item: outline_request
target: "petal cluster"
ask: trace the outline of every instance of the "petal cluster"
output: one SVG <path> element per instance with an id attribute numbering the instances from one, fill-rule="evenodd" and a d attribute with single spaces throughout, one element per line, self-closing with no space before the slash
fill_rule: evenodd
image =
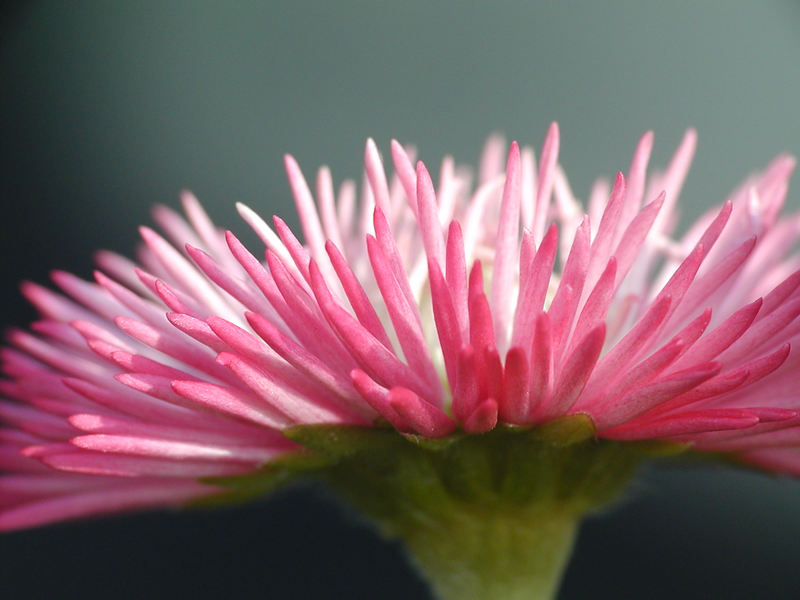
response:
<path id="1" fill-rule="evenodd" d="M 247 473 L 299 448 L 280 433 L 291 425 L 391 425 L 400 432 L 434 438 L 459 430 L 478 435 L 499 425 L 535 426 L 572 413 L 590 416 L 598 437 L 623 441 L 661 439 L 685 443 L 705 452 L 727 452 L 768 469 L 800 473 L 797 355 L 790 346 L 800 332 L 800 262 L 794 248 L 800 232 L 800 216 L 779 217 L 795 160 L 782 155 L 677 237 L 677 200 L 695 148 L 695 133 L 688 131 L 665 171 L 647 175 L 653 135 L 642 137 L 626 175 L 594 184 L 585 210 L 575 198 L 558 161 L 559 133 L 554 123 L 539 153 L 490 137 L 475 176 L 445 157 L 436 183 L 411 150 L 392 142 L 390 179 L 374 142 L 366 143 L 364 186 L 346 180 L 336 192 L 327 167 L 317 173 L 314 194 L 291 156 L 285 162 L 304 242 L 277 216 L 270 225 L 245 205 L 238 211 L 267 247 L 255 256 L 231 233 L 216 229 L 191 193 L 183 195 L 184 216 L 161 206 L 153 214 L 163 235 L 141 227 L 142 244 L 136 264 L 112 253 L 99 253 L 94 283 L 58 271 L 52 275 L 59 293 L 29 282 L 22 291 L 42 315 L 29 332 L 13 331 L 2 355 L 5 378 L 0 384 L 0 529 L 13 529 L 97 513 L 178 504 L 220 491 L 207 478 Z"/>

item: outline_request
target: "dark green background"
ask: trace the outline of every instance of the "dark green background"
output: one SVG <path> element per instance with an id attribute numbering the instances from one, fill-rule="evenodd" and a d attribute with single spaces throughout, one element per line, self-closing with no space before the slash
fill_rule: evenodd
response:
<path id="1" fill-rule="evenodd" d="M 698 127 L 701 145 L 682 200 L 688 216 L 719 200 L 751 170 L 762 167 L 778 151 L 800 152 L 800 6 L 792 1 L 618 2 L 76 2 L 3 4 L 0 37 L 0 190 L 4 209 L 0 221 L 0 304 L 3 324 L 24 325 L 34 314 L 18 299 L 19 279 L 46 280 L 48 269 L 59 267 L 89 276 L 93 249 L 103 247 L 129 253 L 136 243 L 135 228 L 156 201 L 175 205 L 179 189 L 192 188 L 222 225 L 244 231 L 232 204 L 242 200 L 265 214 L 280 213 L 295 223 L 281 164 L 281 154 L 292 151 L 308 172 L 327 162 L 338 179 L 359 174 L 364 140 L 372 135 L 385 152 L 391 137 L 418 144 L 422 158 L 434 167 L 445 152 L 472 164 L 487 133 L 497 130 L 538 147 L 551 119 L 561 122 L 563 163 L 579 196 L 584 198 L 594 176 L 626 169 L 638 135 L 651 127 L 656 132 L 655 164 L 664 164 L 687 125 Z M 365 527 L 314 492 L 302 491 L 238 511 L 178 515 L 152 514 L 61 526 L 0 537 L 0 588 L 8 598 L 176 598 L 424 598 L 424 589 L 401 561 L 397 546 L 382 544 Z M 800 483 L 741 472 L 661 469 L 648 471 L 622 507 L 586 525 L 563 592 L 563 598 L 797 598 L 800 594 Z M 799 193 L 792 191 L 789 206 L 800 207 Z"/>

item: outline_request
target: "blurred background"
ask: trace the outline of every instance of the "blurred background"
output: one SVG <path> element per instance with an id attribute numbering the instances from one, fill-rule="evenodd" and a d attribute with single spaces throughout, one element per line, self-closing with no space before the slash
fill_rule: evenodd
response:
<path id="1" fill-rule="evenodd" d="M 562 131 L 561 160 L 579 197 L 585 198 L 594 177 L 627 169 L 636 139 L 649 128 L 657 134 L 653 164 L 663 166 L 688 125 L 698 128 L 701 142 L 682 200 L 688 217 L 721 200 L 742 178 L 781 151 L 800 153 L 800 4 L 791 0 L 704 2 L 372 2 L 200 2 L 194 1 L 3 3 L 0 9 L 0 258 L 2 326 L 25 326 L 35 315 L 20 299 L 17 283 L 25 278 L 44 283 L 53 267 L 90 277 L 93 250 L 106 247 L 129 255 L 136 244 L 136 224 L 150 223 L 149 210 L 155 202 L 177 206 L 178 190 L 191 188 L 222 226 L 245 232 L 232 205 L 241 200 L 266 215 L 277 212 L 296 224 L 280 157 L 291 151 L 309 174 L 325 162 L 338 180 L 360 174 L 364 140 L 371 135 L 386 154 L 391 137 L 415 144 L 433 169 L 445 153 L 474 164 L 486 135 L 495 130 L 539 148 L 549 121 L 558 119 Z M 128 516 L 0 536 L 0 589 L 7 598 L 217 598 L 427 598 L 425 589 L 405 563 L 398 545 L 379 540 L 367 526 L 315 489 L 302 489 L 233 511 Z M 800 482 L 722 469 L 682 469 L 648 468 L 622 506 L 585 523 L 561 598 L 797 598 L 800 582 Z M 790 207 L 800 208 L 798 186 L 790 194 Z"/>

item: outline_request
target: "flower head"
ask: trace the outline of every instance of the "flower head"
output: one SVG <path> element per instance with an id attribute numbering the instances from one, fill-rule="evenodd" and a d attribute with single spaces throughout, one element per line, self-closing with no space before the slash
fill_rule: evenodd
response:
<path id="1" fill-rule="evenodd" d="M 536 162 L 533 150 L 489 139 L 473 188 L 469 172 L 444 159 L 436 186 L 421 161 L 414 166 L 410 151 L 393 141 L 391 180 L 371 139 L 365 151 L 366 182 L 357 201 L 355 184 L 345 181 L 336 195 L 329 170 L 319 170 L 314 197 L 295 160 L 285 158 L 305 244 L 276 216 L 272 227 L 244 205 L 238 211 L 266 245 L 264 258 L 252 255 L 232 233 L 217 230 L 191 193 L 182 195 L 185 218 L 161 206 L 153 216 L 166 237 L 144 227 L 138 265 L 111 253 L 100 253 L 94 284 L 59 271 L 52 275 L 62 294 L 28 283 L 22 290 L 43 317 L 28 332 L 13 331 L 3 355 L 0 412 L 0 529 L 14 529 L 97 513 L 178 504 L 221 493 L 215 478 L 244 475 L 302 454 L 302 441 L 285 433 L 299 426 L 387 427 L 421 439 L 485 433 L 504 425 L 522 429 L 564 422 L 590 436 L 618 441 L 665 440 L 708 452 L 725 452 L 768 469 L 800 474 L 797 356 L 789 345 L 800 332 L 800 260 L 791 252 L 800 234 L 800 217 L 779 218 L 794 160 L 782 155 L 676 238 L 677 200 L 694 151 L 695 133 L 689 130 L 665 171 L 646 176 L 653 135 L 646 133 L 636 149 L 628 174 L 594 184 L 585 210 L 577 202 L 558 163 L 559 129 L 552 125 Z"/>

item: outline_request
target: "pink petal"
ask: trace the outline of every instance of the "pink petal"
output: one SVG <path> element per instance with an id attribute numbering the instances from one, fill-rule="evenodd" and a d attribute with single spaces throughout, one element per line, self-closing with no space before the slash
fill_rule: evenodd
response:
<path id="1" fill-rule="evenodd" d="M 432 362 L 424 336 L 418 309 L 416 303 L 409 304 L 391 271 L 390 267 L 375 238 L 367 236 L 367 245 L 370 262 L 383 299 L 407 363 L 416 372 L 424 379 L 434 394 L 436 402 L 440 402 L 438 376 Z"/>
<path id="2" fill-rule="evenodd" d="M 586 276 L 589 258 L 590 232 L 590 226 L 587 216 L 576 230 L 570 252 L 565 263 L 558 289 L 551 303 L 549 311 L 554 324 L 555 342 L 557 348 L 561 351 L 561 343 L 565 342 L 571 329 Z"/>
<path id="3" fill-rule="evenodd" d="M 123 435 L 93 434 L 77 436 L 69 441 L 76 447 L 97 452 L 142 456 L 158 457 L 179 460 L 221 460 L 265 463 L 280 453 L 267 448 L 232 445 L 214 444 L 207 441 L 201 443 L 157 438 L 152 433 L 146 437 Z"/>
<path id="4" fill-rule="evenodd" d="M 465 251 L 461 228 L 457 221 L 452 221 L 449 227 L 447 240 L 445 277 L 452 297 L 453 306 L 458 320 L 462 340 L 466 339 L 469 330 L 468 319 L 468 290 Z"/>
<path id="5" fill-rule="evenodd" d="M 558 375 L 552 396 L 545 405 L 538 408 L 537 413 L 542 414 L 546 417 L 553 417 L 566 413 L 575 402 L 582 391 L 588 380 L 599 356 L 605 339 L 605 324 L 600 324 L 592 330 L 577 344 L 575 348 L 565 361 L 563 369 Z"/>
<path id="6" fill-rule="evenodd" d="M 419 214 L 419 227 L 427 256 L 437 264 L 441 266 L 445 263 L 445 252 L 444 241 L 438 214 L 438 207 L 435 193 L 429 173 L 422 162 L 418 162 L 416 171 L 417 181 L 417 203 Z"/>
<path id="7" fill-rule="evenodd" d="M 456 380 L 456 374 L 458 355 L 462 342 L 460 326 L 448 287 L 438 265 L 429 260 L 428 264 L 433 313 L 448 380 L 452 386 Z"/>
<path id="8" fill-rule="evenodd" d="M 186 244 L 186 251 L 204 273 L 218 286 L 239 302 L 250 310 L 257 311 L 263 310 L 265 303 L 262 298 L 258 297 L 243 280 L 237 280 L 224 271 L 222 267 L 215 262 L 213 258 L 202 250 Z"/>
<path id="9" fill-rule="evenodd" d="M 401 254 L 398 248 L 391 229 L 385 215 L 380 209 L 376 209 L 373 214 L 373 221 L 375 232 L 375 238 L 378 242 L 381 250 L 386 258 L 390 267 L 392 273 L 397 284 L 400 288 L 408 304 L 412 306 L 416 306 L 417 302 L 410 286 Z"/>
<path id="10" fill-rule="evenodd" d="M 306 377 L 320 385 L 329 393 L 359 412 L 363 411 L 363 404 L 357 407 L 353 405 L 353 401 L 356 397 L 349 378 L 345 378 L 331 368 L 325 363 L 288 337 L 283 335 L 272 323 L 257 314 L 249 313 L 245 316 L 253 328 L 280 356 Z"/>
<path id="11" fill-rule="evenodd" d="M 612 251 L 615 232 L 619 224 L 619 217 L 626 194 L 626 183 L 623 174 L 618 172 L 614 184 L 601 218 L 596 235 L 592 241 L 590 261 L 586 271 L 586 285 L 592 289 L 607 263 Z"/>
<path id="12" fill-rule="evenodd" d="M 393 162 L 396 172 L 403 186 L 410 207 L 415 217 L 418 213 L 416 194 L 416 175 L 414 167 L 405 150 L 399 142 L 392 140 L 391 147 Z"/>
<path id="13" fill-rule="evenodd" d="M 499 352 L 505 352 L 507 326 L 511 317 L 513 296 L 512 285 L 519 255 L 519 245 L 520 179 L 520 159 L 519 148 L 516 142 L 512 142 L 508 157 L 505 182 L 500 210 L 500 218 L 496 233 L 495 252 L 490 297 L 494 320 L 494 329 L 499 335 Z"/>
<path id="14" fill-rule="evenodd" d="M 620 219 L 623 225 L 627 225 L 638 211 L 642 205 L 644 190 L 646 172 L 653 144 L 653 140 L 654 136 L 652 131 L 648 131 L 642 137 L 637 146 L 629 169 L 629 173 L 626 197 Z"/>
<path id="15" fill-rule="evenodd" d="M 532 230 L 536 240 L 541 239 L 541 234 L 544 230 L 544 224 L 550 202 L 554 181 L 554 174 L 558 159 L 560 139 L 558 124 L 554 122 L 549 127 L 542 148 L 538 176 L 539 186 L 537 191 L 536 212 Z"/>
<path id="16" fill-rule="evenodd" d="M 616 425 L 618 425 L 649 409 L 690 390 L 718 374 L 721 368 L 717 363 L 702 364 L 688 370 L 679 372 L 660 378 L 625 395 L 612 398 L 601 407 L 595 409 L 592 413 L 592 417 L 599 432 Z"/>
<path id="17" fill-rule="evenodd" d="M 365 373 L 358 369 L 354 369 L 351 373 L 351 378 L 355 388 L 366 402 L 377 412 L 397 429 L 402 432 L 408 432 L 412 429 L 407 422 L 399 415 L 394 410 L 391 406 L 389 400 L 389 390 L 381 386 Z"/>
<path id="18" fill-rule="evenodd" d="M 552 341 L 551 325 L 547 313 L 541 313 L 536 321 L 536 330 L 533 340 L 531 366 L 530 395 L 530 410 L 532 415 L 540 414 L 551 395 L 555 379 L 554 368 L 554 351 Z"/>
<path id="19" fill-rule="evenodd" d="M 608 439 L 629 441 L 633 440 L 656 439 L 680 435 L 695 434 L 707 431 L 718 431 L 749 428 L 758 423 L 759 419 L 756 415 L 744 410 L 707 410 L 679 414 L 641 423 L 636 422 L 622 425 L 603 431 L 601 436 Z"/>
<path id="20" fill-rule="evenodd" d="M 392 409 L 418 433 L 429 438 L 445 437 L 455 429 L 456 423 L 436 407 L 425 401 L 412 391 L 402 387 L 394 387 L 389 392 L 389 403 Z"/>
<path id="21" fill-rule="evenodd" d="M 28 503 L 16 508 L 0 513 L 0 530 L 5 531 L 22 528 L 40 526 L 51 522 L 117 512 L 181 504 L 193 498 L 204 496 L 215 491 L 214 487 L 187 481 L 171 483 L 169 486 L 162 483 L 151 483 L 133 486 L 129 485 L 119 486 L 109 490 L 96 490 Z"/>
<path id="22" fill-rule="evenodd" d="M 520 346 L 530 339 L 532 334 L 536 316 L 542 308 L 549 284 L 557 248 L 558 236 L 557 228 L 552 224 L 530 264 L 520 264 L 520 279 L 526 282 L 521 287 L 515 315 L 512 340 L 511 346 Z"/>
<path id="23" fill-rule="evenodd" d="M 285 416 L 279 413 L 273 408 L 257 400 L 247 393 L 210 383 L 198 381 L 181 380 L 171 382 L 171 388 L 182 397 L 198 404 L 241 419 L 271 428 L 279 429 L 287 426 L 291 423 Z"/>
<path id="24" fill-rule="evenodd" d="M 487 432 L 491 430 L 496 426 L 498 418 L 498 404 L 493 398 L 489 398 L 478 405 L 478 406 L 466 420 L 463 425 L 465 431 L 472 434 L 478 434 Z"/>
<path id="25" fill-rule="evenodd" d="M 382 162 L 374 141 L 370 137 L 367 141 L 364 156 L 364 162 L 367 175 L 376 204 L 383 212 L 388 213 L 390 204 L 389 199 L 389 190 Z"/>
<path id="26" fill-rule="evenodd" d="M 571 352 L 580 340 L 576 337 L 582 332 L 592 330 L 604 319 L 609 306 L 613 298 L 614 284 L 617 267 L 616 260 L 613 256 L 609 261 L 607 266 L 588 298 L 578 318 L 574 329 L 575 333 L 567 347 L 567 352 Z"/>
<path id="27" fill-rule="evenodd" d="M 391 382 L 402 382 L 404 386 L 426 395 L 430 392 L 427 387 L 408 365 L 404 364 L 389 350 L 334 301 L 322 280 L 321 275 L 312 261 L 311 266 L 312 286 L 320 307 L 331 325 L 347 348 L 349 354 L 367 375 L 381 385 L 391 385 Z"/>
<path id="28" fill-rule="evenodd" d="M 478 361 L 475 351 L 471 345 L 465 345 L 459 350 L 455 381 L 452 396 L 452 410 L 455 417 L 461 422 L 465 422 L 476 408 L 480 400 L 480 375 Z"/>
<path id="29" fill-rule="evenodd" d="M 694 346 L 688 350 L 684 356 L 675 364 L 674 369 L 686 367 L 692 364 L 707 362 L 714 359 L 744 333 L 751 325 L 762 306 L 762 300 L 759 299 L 743 307 L 706 335 Z"/>
<path id="30" fill-rule="evenodd" d="M 332 264 L 352 308 L 360 323 L 378 340 L 391 350 L 392 345 L 377 314 L 373 305 L 344 257 L 339 250 L 332 242 L 327 242 L 326 248 Z"/>
<path id="31" fill-rule="evenodd" d="M 499 408 L 500 419 L 504 422 L 515 424 L 526 424 L 530 410 L 529 385 L 530 376 L 528 360 L 524 349 L 514 347 L 510 349 L 506 356 L 504 374 L 503 393 Z"/>
<path id="32" fill-rule="evenodd" d="M 663 192 L 654 200 L 645 206 L 634 217 L 622 232 L 618 243 L 615 248 L 614 254 L 618 264 L 616 280 L 617 288 L 624 281 L 639 254 L 640 250 L 663 206 L 665 198 Z M 621 216 L 619 226 L 621 227 L 622 218 Z"/>
<path id="33" fill-rule="evenodd" d="M 303 234 L 314 258 L 318 260 L 324 255 L 324 248 L 325 238 L 313 198 L 303 175 L 294 158 L 289 155 L 285 155 L 284 160 L 285 167 L 294 199 Z"/>

